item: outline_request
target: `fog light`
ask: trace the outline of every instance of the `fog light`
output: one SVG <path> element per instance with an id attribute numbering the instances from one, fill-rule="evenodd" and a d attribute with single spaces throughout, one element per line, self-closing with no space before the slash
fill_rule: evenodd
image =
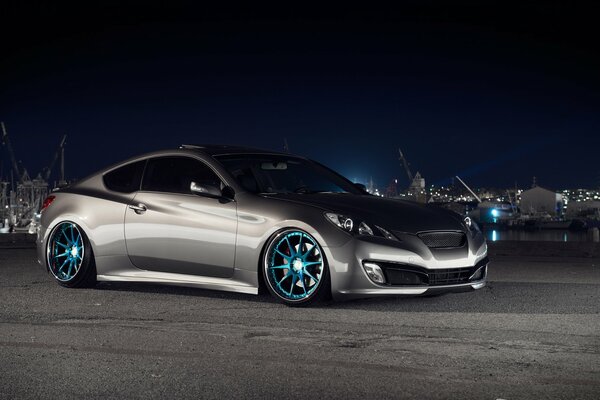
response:
<path id="1" fill-rule="evenodd" d="M 485 277 L 486 273 L 487 265 L 478 269 L 469 279 L 471 281 L 477 281 L 481 280 Z"/>
<path id="2" fill-rule="evenodd" d="M 366 272 L 368 276 L 372 281 L 376 283 L 383 284 L 385 283 L 385 278 L 383 273 L 381 269 L 377 264 L 371 263 L 364 263 L 363 265 Z"/>

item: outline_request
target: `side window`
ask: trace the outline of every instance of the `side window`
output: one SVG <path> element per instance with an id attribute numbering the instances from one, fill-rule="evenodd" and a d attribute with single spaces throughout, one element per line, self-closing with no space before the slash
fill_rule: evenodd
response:
<path id="1" fill-rule="evenodd" d="M 140 184 L 146 161 L 146 160 L 131 163 L 109 172 L 103 176 L 104 183 L 109 190 L 125 193 L 131 193 L 140 189 Z"/>
<path id="2" fill-rule="evenodd" d="M 192 181 L 198 184 L 209 184 L 217 187 L 221 187 L 221 181 L 213 171 L 203 163 L 197 160 L 187 157 L 163 157 L 150 159 L 145 172 L 141 190 L 191 194 L 190 185 Z"/>

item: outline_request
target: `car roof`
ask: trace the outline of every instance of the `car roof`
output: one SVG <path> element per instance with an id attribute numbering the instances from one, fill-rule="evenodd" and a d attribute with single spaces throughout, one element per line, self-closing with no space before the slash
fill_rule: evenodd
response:
<path id="1" fill-rule="evenodd" d="M 291 154 L 287 153 L 250 147 L 226 145 L 212 144 L 182 144 L 179 148 L 189 150 L 194 150 L 213 156 L 245 154 L 260 154 L 279 155 L 292 156 Z"/>

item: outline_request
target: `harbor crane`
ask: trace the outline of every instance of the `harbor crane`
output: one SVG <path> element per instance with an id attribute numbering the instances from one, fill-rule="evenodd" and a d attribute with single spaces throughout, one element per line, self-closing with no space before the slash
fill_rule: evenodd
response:
<path id="1" fill-rule="evenodd" d="M 66 140 L 67 136 L 66 134 L 62 136 L 59 145 L 48 167 L 45 167 L 42 171 L 42 178 L 47 182 L 49 178 L 56 163 L 60 157 L 61 162 L 60 165 L 60 172 L 59 185 L 65 182 L 64 175 L 64 147 Z"/>
<path id="2" fill-rule="evenodd" d="M 400 155 L 399 159 L 403 164 L 405 170 L 407 174 L 409 182 L 412 182 L 413 180 L 413 175 L 410 170 L 409 165 L 409 164 L 400 148 L 398 150 Z"/>
<path id="3" fill-rule="evenodd" d="M 399 159 L 402 163 L 407 175 L 409 182 L 409 186 L 407 190 L 408 197 L 418 202 L 423 203 L 427 202 L 427 195 L 425 187 L 425 180 L 418 171 L 413 175 L 410 169 L 409 164 L 401 149 L 399 147 Z"/>
<path id="4" fill-rule="evenodd" d="M 459 181 L 474 197 L 480 204 L 482 201 L 468 185 L 458 176 L 455 176 Z"/>
<path id="5" fill-rule="evenodd" d="M 35 226 L 43 200 L 47 197 L 48 191 L 48 180 L 55 165 L 60 157 L 61 168 L 59 186 L 65 184 L 64 175 L 64 149 L 66 141 L 66 135 L 62 136 L 58 148 L 53 157 L 48 167 L 43 169 L 38 176 L 33 179 L 29 176 L 27 169 L 19 165 L 4 123 L 0 121 L 0 126 L 2 130 L 2 143 L 7 149 L 11 163 L 13 172 L 16 177 L 16 184 L 11 183 L 10 196 L 7 192 L 8 182 L 2 182 L 0 193 L 1 197 L 0 202 L 4 207 L 0 216 L 1 217 L 9 220 L 9 225 L 17 227 L 24 227 L 29 226 L 30 232 Z"/>
<path id="6" fill-rule="evenodd" d="M 2 130 L 2 143 L 7 149 L 9 155 L 13 170 L 17 177 L 18 182 L 21 183 L 24 181 L 25 174 L 21 173 L 21 169 L 20 169 L 16 160 L 12 146 L 8 135 L 6 129 L 4 122 L 0 122 Z"/>

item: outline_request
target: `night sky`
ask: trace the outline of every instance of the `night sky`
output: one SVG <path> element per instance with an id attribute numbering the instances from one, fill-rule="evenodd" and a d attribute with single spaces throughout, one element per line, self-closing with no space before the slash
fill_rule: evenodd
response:
<path id="1" fill-rule="evenodd" d="M 176 147 L 182 143 L 225 143 L 282 150 L 285 137 L 292 152 L 321 161 L 353 180 L 365 182 L 372 176 L 382 190 L 395 177 L 403 187 L 409 183 L 398 159 L 397 147 L 401 147 L 415 172 L 420 171 L 429 184 L 445 184 L 456 173 L 475 187 L 529 187 L 535 175 L 539 184 L 553 189 L 600 186 L 600 36 L 592 10 L 571 7 L 569 2 L 451 2 L 413 1 L 390 7 L 367 1 L 360 9 L 347 6 L 310 8 L 306 4 L 274 8 L 228 3 L 224 9 L 165 3 L 80 2 L 78 6 L 9 1 L 0 7 L 0 120 L 4 121 L 18 157 L 33 176 L 49 163 L 62 134 L 67 132 L 66 165 L 67 178 L 80 178 L 102 167 L 143 152 Z M 3 177 L 10 173 L 7 152 L 0 150 Z"/>

